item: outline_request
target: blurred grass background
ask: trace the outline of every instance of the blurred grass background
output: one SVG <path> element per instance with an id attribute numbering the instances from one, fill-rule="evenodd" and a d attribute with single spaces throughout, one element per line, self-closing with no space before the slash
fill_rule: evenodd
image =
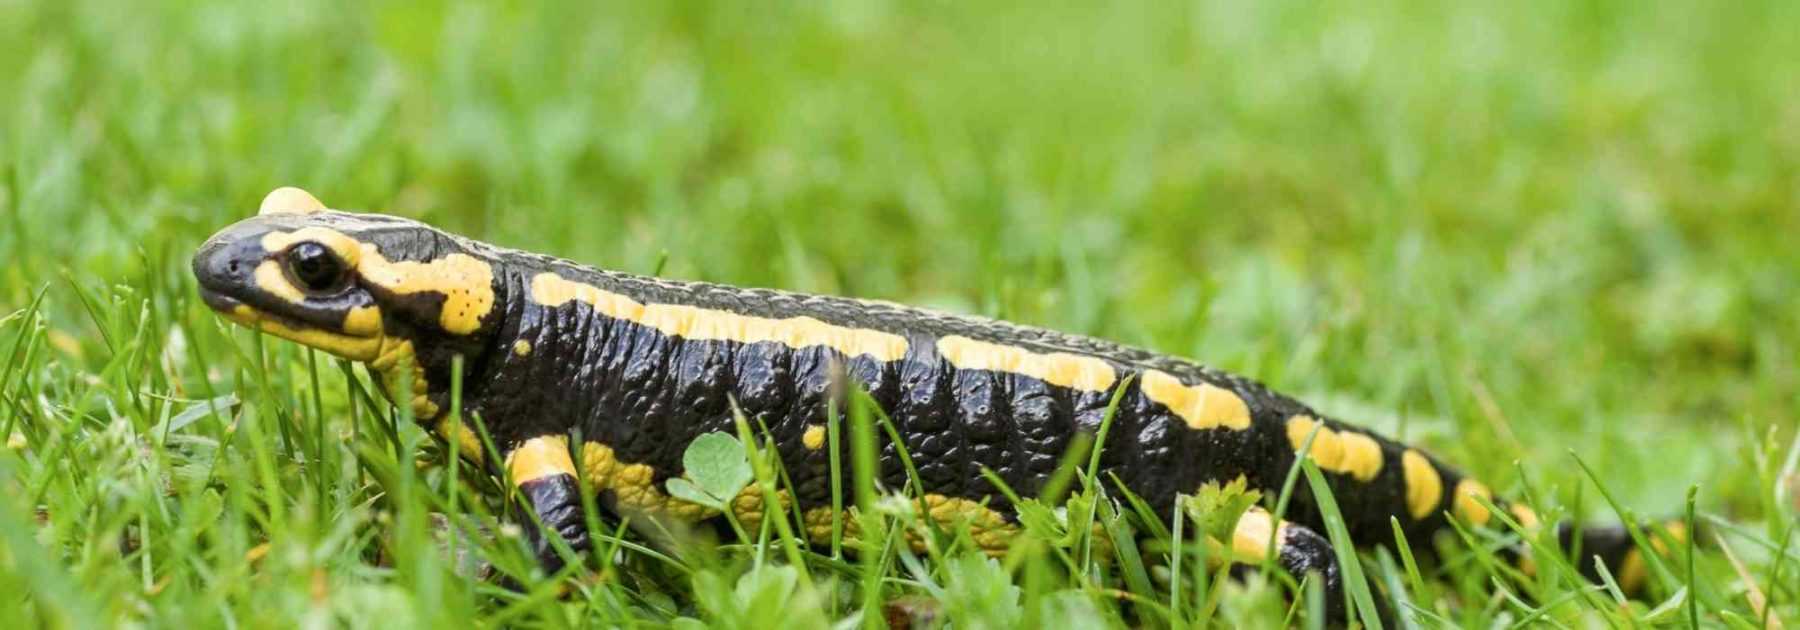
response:
<path id="1" fill-rule="evenodd" d="M 1571 497 L 1581 477 L 1568 452 L 1577 451 L 1627 504 L 1648 514 L 1675 514 L 1688 484 L 1701 483 L 1701 508 L 1737 519 L 1760 518 L 1768 505 L 1746 459 L 1768 429 L 1791 439 L 1800 395 L 1800 247 L 1800 3 L 1779 2 L 1197 3 L 1135 5 L 846 2 L 825 6 L 658 4 L 59 2 L 0 0 L 0 311 L 23 309 L 47 285 L 44 405 L 87 409 L 90 401 L 64 399 L 85 379 L 105 382 L 109 344 L 71 287 L 164 287 L 149 334 L 217 334 L 188 287 L 186 257 L 205 235 L 252 212 L 261 195 L 280 184 L 306 187 L 334 207 L 409 215 L 483 240 L 619 269 L 688 278 L 920 303 L 1118 339 L 1256 377 L 1339 415 L 1417 440 L 1504 488 L 1517 486 L 1516 459 L 1544 486 Z M 233 390 L 226 372 L 176 368 L 171 391 Z"/>

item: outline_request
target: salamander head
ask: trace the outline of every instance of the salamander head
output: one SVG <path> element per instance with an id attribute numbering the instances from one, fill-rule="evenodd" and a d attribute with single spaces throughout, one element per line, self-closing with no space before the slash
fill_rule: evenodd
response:
<path id="1" fill-rule="evenodd" d="M 411 375 L 411 406 L 419 419 L 433 418 L 442 407 L 452 356 L 461 354 L 470 365 L 479 359 L 500 320 L 501 288 L 494 260 L 487 248 L 410 220 L 387 216 L 330 211 L 305 191 L 284 187 L 267 195 L 257 216 L 229 226 L 203 243 L 192 262 L 204 302 L 229 320 L 345 358 L 366 363 L 381 376 L 391 399 L 397 386 Z"/>

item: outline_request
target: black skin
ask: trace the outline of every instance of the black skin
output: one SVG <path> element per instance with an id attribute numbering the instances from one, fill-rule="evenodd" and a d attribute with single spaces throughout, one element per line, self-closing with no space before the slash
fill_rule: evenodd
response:
<path id="1" fill-rule="evenodd" d="M 522 523 L 533 552 L 546 574 L 554 574 L 564 567 L 565 561 L 546 532 L 554 531 L 571 551 L 580 554 L 592 549 L 583 513 L 578 481 L 573 475 L 557 474 L 520 483 L 518 488 L 536 517 Z"/>
<path id="2" fill-rule="evenodd" d="M 1285 529 L 1277 551 L 1276 563 L 1292 576 L 1317 575 L 1321 582 L 1322 592 L 1331 594 L 1323 599 L 1327 618 L 1339 623 L 1347 621 L 1344 599 L 1341 595 L 1342 578 L 1333 550 L 1327 538 L 1312 529 L 1303 526 L 1291 525 Z M 1236 576 L 1242 577 L 1239 573 L 1254 570 L 1249 565 L 1236 565 L 1231 568 Z M 1383 608 L 1384 621 L 1391 621 L 1391 610 Z"/>
<path id="3" fill-rule="evenodd" d="M 1253 382 L 1188 362 L 1090 339 L 1001 323 L 852 300 L 682 283 L 590 270 L 541 259 L 510 260 L 496 283 L 510 295 L 528 295 L 531 276 L 548 271 L 647 303 L 683 304 L 772 318 L 806 316 L 848 327 L 875 329 L 906 336 L 910 351 L 900 361 L 884 362 L 865 355 L 848 357 L 825 347 L 794 349 L 782 344 L 685 340 L 595 312 L 578 300 L 550 309 L 526 299 L 509 299 L 483 371 L 466 382 L 465 407 L 482 415 L 500 444 L 514 444 L 536 436 L 572 433 L 609 445 L 620 460 L 654 466 L 658 483 L 681 474 L 681 456 L 687 444 L 703 433 L 734 430 L 730 400 L 770 429 L 803 509 L 830 505 L 826 452 L 804 449 L 800 438 L 808 427 L 825 424 L 829 399 L 844 409 L 840 376 L 865 389 L 893 420 L 928 492 L 983 501 L 1005 514 L 1011 506 L 981 475 L 989 467 L 1019 495 L 1034 496 L 1052 473 L 1076 432 L 1096 432 L 1114 392 L 1084 392 L 1009 373 L 958 369 L 937 355 L 936 339 L 956 335 L 1043 352 L 1061 352 L 1097 357 L 1112 365 L 1126 386 L 1100 464 L 1168 519 L 1177 493 L 1191 493 L 1207 482 L 1227 482 L 1240 476 L 1269 496 L 1278 493 L 1295 458 L 1284 424 L 1291 415 L 1325 416 Z M 1407 515 L 1400 461 L 1403 445 L 1378 437 L 1388 464 L 1370 483 L 1326 472 L 1355 541 L 1391 541 L 1390 516 L 1398 516 L 1411 539 L 1423 540 L 1446 523 L 1441 513 L 1416 521 Z M 1162 370 L 1189 384 L 1206 382 L 1235 391 L 1253 411 L 1251 428 L 1196 430 L 1139 391 L 1137 376 L 1147 369 Z M 1302 484 L 1287 512 L 1288 520 L 1317 532 L 1321 523 L 1310 493 Z M 890 489 L 903 486 L 907 477 L 894 444 L 881 440 L 881 482 Z M 1440 465 L 1446 508 L 1460 474 Z M 1290 554 L 1295 568 L 1330 565 L 1329 552 L 1322 559 Z M 533 350 L 523 357 L 504 351 L 516 339 L 528 340 Z M 1334 430 L 1349 426 L 1325 419 Z"/>
<path id="4" fill-rule="evenodd" d="M 937 355 L 935 339 L 952 334 L 1030 349 L 1097 356 L 1131 379 L 1115 415 L 1101 464 L 1168 519 L 1177 493 L 1191 493 L 1203 483 L 1243 477 L 1273 497 L 1294 460 L 1284 421 L 1294 414 L 1320 415 L 1253 382 L 1223 375 L 1186 362 L 1058 333 L 855 301 L 670 282 L 540 263 L 508 268 L 507 291 L 527 295 L 531 276 L 546 270 L 648 303 L 679 303 L 772 318 L 808 316 L 839 325 L 895 332 L 909 339 L 909 354 L 899 362 L 883 362 L 867 356 L 847 357 L 829 348 L 794 349 L 778 344 L 682 340 L 634 323 L 609 318 L 578 301 L 550 309 L 528 301 L 513 300 L 496 339 L 527 340 L 534 350 L 524 358 L 502 351 L 467 395 L 469 408 L 483 414 L 501 443 L 579 430 L 583 437 L 610 445 L 621 460 L 653 465 L 659 483 L 680 473 L 682 452 L 693 439 L 707 432 L 735 430 L 729 400 L 769 428 L 803 509 L 830 505 L 828 453 L 801 446 L 806 427 L 825 424 L 829 399 L 845 410 L 841 384 L 846 378 L 865 390 L 891 416 L 928 492 L 983 501 L 1005 514 L 1011 505 L 980 473 L 987 466 L 1021 496 L 1034 496 L 1054 471 L 1075 432 L 1098 430 L 1114 392 L 1082 392 L 1014 374 L 957 369 Z M 1191 384 L 1204 380 L 1236 391 L 1252 409 L 1252 429 L 1196 431 L 1138 391 L 1135 376 L 1146 368 L 1163 370 Z M 1289 509 L 1290 524 L 1277 552 L 1277 563 L 1296 577 L 1316 571 L 1329 593 L 1339 592 L 1340 576 L 1331 546 L 1319 532 L 1310 492 L 1300 491 Z M 1390 532 L 1387 515 L 1404 513 L 1404 485 L 1397 464 L 1369 484 L 1328 472 L 1345 513 L 1379 512 L 1353 521 L 1353 535 Z M 887 488 L 902 488 L 907 476 L 894 444 L 881 439 L 881 481 Z M 1412 525 L 1419 536 L 1442 526 L 1442 515 Z M 549 529 L 565 530 L 581 521 L 573 511 L 565 524 L 541 515 Z M 562 566 L 553 549 L 537 541 L 547 568 Z M 1402 446 L 1383 440 L 1386 461 L 1398 463 Z M 1341 598 L 1331 597 L 1329 613 L 1341 618 Z"/>
<path id="5" fill-rule="evenodd" d="M 207 302 L 222 310 L 241 302 L 301 324 L 330 327 L 336 305 L 378 304 L 388 334 L 412 340 L 438 408 L 447 408 L 452 357 L 466 358 L 463 407 L 481 418 L 503 453 L 537 437 L 572 435 L 611 446 L 619 460 L 653 466 L 657 484 L 682 473 L 681 454 L 694 437 L 713 431 L 734 432 L 730 400 L 771 433 L 803 509 L 830 505 L 826 452 L 802 447 L 806 428 L 824 424 L 829 401 L 844 410 L 843 383 L 863 388 L 890 415 L 929 493 L 979 500 L 1007 515 L 1011 505 L 980 474 L 986 466 L 1022 496 L 1036 496 L 1076 434 L 1098 429 L 1114 392 L 1084 392 L 1011 373 L 958 369 L 937 354 L 935 340 L 952 335 L 1044 353 L 1065 353 L 1098 358 L 1113 367 L 1124 391 L 1101 457 L 1102 479 L 1115 475 L 1167 520 L 1177 494 L 1241 477 L 1270 497 L 1278 493 L 1296 457 L 1286 432 L 1286 419 L 1304 413 L 1335 430 L 1371 434 L 1384 452 L 1380 475 L 1365 483 L 1345 474 L 1325 473 L 1355 544 L 1392 544 L 1391 518 L 1397 519 L 1415 549 L 1444 527 L 1460 473 L 1427 456 L 1443 481 L 1437 512 L 1416 520 L 1407 513 L 1400 444 L 1340 422 L 1256 382 L 1181 359 L 1085 337 L 884 303 L 667 280 L 592 269 L 550 257 L 496 248 L 393 217 L 327 212 L 314 215 L 257 217 L 226 229 L 203 246 L 194 262 Z M 375 246 L 388 260 L 425 262 L 462 252 L 491 264 L 495 305 L 472 334 L 452 335 L 436 327 L 445 296 L 428 293 L 394 295 L 356 282 L 312 308 L 287 305 L 255 290 L 247 273 L 266 255 L 255 242 L 265 231 L 328 226 Z M 630 321 L 609 318 L 579 300 L 548 308 L 531 299 L 531 278 L 546 271 L 645 303 L 687 305 L 765 318 L 809 317 L 840 326 L 884 331 L 906 338 L 909 350 L 901 360 L 887 362 L 825 348 L 676 338 Z M 1252 412 L 1248 430 L 1195 429 L 1138 390 L 1140 374 L 1154 368 L 1189 384 L 1208 383 L 1234 392 Z M 526 528 L 547 571 L 564 565 L 542 534 L 554 530 L 578 553 L 589 549 L 575 478 L 559 474 L 521 487 L 544 528 Z M 1301 482 L 1284 517 L 1292 523 L 1279 553 L 1280 565 L 1297 575 L 1317 570 L 1335 591 L 1339 574 L 1311 490 Z M 1629 548 L 1618 528 L 1589 528 L 1581 548 L 1614 566 Z M 881 434 L 880 482 L 891 490 L 907 481 L 896 446 Z M 520 339 L 532 350 L 524 357 L 510 351 Z"/>

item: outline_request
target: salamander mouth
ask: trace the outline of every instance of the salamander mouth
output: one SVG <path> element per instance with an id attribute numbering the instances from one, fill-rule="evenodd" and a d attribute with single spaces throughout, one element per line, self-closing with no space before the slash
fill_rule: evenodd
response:
<path id="1" fill-rule="evenodd" d="M 334 354 L 350 360 L 366 362 L 375 360 L 379 355 L 384 342 L 384 335 L 358 336 L 322 327 L 299 318 L 256 306 L 236 297 L 202 286 L 200 290 L 202 301 L 210 308 L 226 319 L 236 324 Z"/>
<path id="2" fill-rule="evenodd" d="M 199 290 L 203 303 L 213 310 L 223 315 L 229 315 L 240 306 L 244 306 L 243 302 L 229 295 L 202 286 Z"/>

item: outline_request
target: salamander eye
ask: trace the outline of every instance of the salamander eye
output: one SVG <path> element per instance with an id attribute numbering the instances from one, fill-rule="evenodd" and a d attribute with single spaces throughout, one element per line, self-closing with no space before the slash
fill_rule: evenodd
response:
<path id="1" fill-rule="evenodd" d="M 341 260 L 330 250 L 319 243 L 307 241 L 296 244 L 288 250 L 286 257 L 287 267 L 291 277 L 305 289 L 315 292 L 324 292 L 340 286 L 347 276 L 347 270 Z"/>

